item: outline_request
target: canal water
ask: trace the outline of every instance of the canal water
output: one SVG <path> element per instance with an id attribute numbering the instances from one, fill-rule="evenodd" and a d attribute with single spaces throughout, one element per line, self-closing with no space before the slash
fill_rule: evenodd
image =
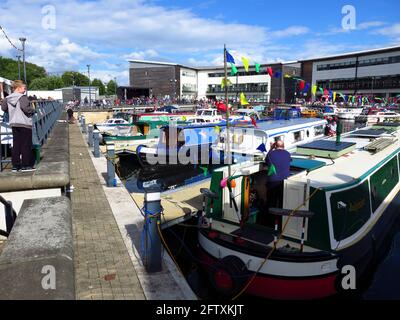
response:
<path id="1" fill-rule="evenodd" d="M 187 166 L 186 168 L 169 166 L 167 167 L 151 166 L 147 168 L 141 168 L 140 165 L 133 156 L 121 156 L 120 163 L 119 173 L 129 192 L 134 193 L 143 193 L 143 184 L 150 182 L 157 182 L 163 191 L 173 190 L 197 182 L 210 178 L 211 174 L 215 167 L 209 166 Z M 164 231 L 166 239 L 173 254 L 179 264 L 182 271 L 192 289 L 200 299 L 209 300 L 213 300 L 222 298 L 213 288 L 208 276 L 204 271 L 197 254 L 198 247 L 197 240 L 197 222 L 195 218 L 180 225 L 175 226 Z M 371 265 L 363 282 L 358 284 L 357 290 L 350 293 L 344 293 L 333 298 L 335 299 L 362 299 L 364 294 L 371 285 L 375 273 L 380 264 L 386 257 L 390 249 L 392 239 L 396 233 L 400 232 L 400 219 L 394 225 L 387 238 L 382 250 L 380 251 L 375 263 Z M 343 131 L 348 132 L 366 125 L 356 123 L 353 121 L 343 121 Z M 239 299 L 245 301 L 250 300 L 254 301 L 255 298 L 244 295 Z M 397 200 L 400 204 L 400 194 Z"/>

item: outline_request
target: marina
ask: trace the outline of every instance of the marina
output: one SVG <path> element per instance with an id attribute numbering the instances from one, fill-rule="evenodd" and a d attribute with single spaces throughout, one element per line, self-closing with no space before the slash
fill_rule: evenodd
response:
<path id="1" fill-rule="evenodd" d="M 174 319 L 194 317 L 197 308 L 176 307 L 190 301 L 203 304 L 213 320 L 224 303 L 241 307 L 296 300 L 313 302 L 400 300 L 400 48 L 395 42 L 392 20 L 365 22 L 352 29 L 376 40 L 361 42 L 353 33 L 331 30 L 329 34 L 338 46 L 332 49 L 323 38 L 329 30 L 312 31 L 315 21 L 276 31 L 255 11 L 254 22 L 228 20 L 229 10 L 217 20 L 217 2 L 198 5 L 142 2 L 135 4 L 107 4 L 105 23 L 94 23 L 92 15 L 102 11 L 103 0 L 84 3 L 79 0 L 74 5 L 88 16 L 66 27 L 64 18 L 73 15 L 64 10 L 51 35 L 38 29 L 16 39 L 14 33 L 26 34 L 4 18 L 0 24 L 0 216 L 0 300 L 105 300 L 156 301 L 148 317 L 167 315 Z M 257 4 L 257 10 L 279 10 L 278 3 L 267 7 Z M 389 3 L 382 4 L 388 17 L 395 11 Z M 333 22 L 328 6 L 325 12 L 329 23 Z M 390 43 L 380 48 L 369 43 Z M 66 32 L 60 40 L 59 28 Z M 215 302 L 215 315 L 209 307 Z M 8 2 L 3 8 L 11 12 Z M 90 27 L 99 25 L 95 33 Z"/>

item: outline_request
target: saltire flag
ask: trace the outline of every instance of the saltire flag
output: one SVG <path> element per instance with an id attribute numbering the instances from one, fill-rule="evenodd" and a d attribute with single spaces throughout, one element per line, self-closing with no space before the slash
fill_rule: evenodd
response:
<path id="1" fill-rule="evenodd" d="M 272 79 L 273 73 L 273 69 L 270 67 L 268 67 L 267 70 L 267 72 Z"/>
<path id="2" fill-rule="evenodd" d="M 241 105 L 249 105 L 248 101 L 247 100 L 245 95 L 243 94 L 245 93 L 241 93 L 240 96 L 240 101 Z"/>
<path id="3" fill-rule="evenodd" d="M 267 150 L 265 144 L 264 143 L 260 145 L 256 150 L 258 150 L 264 153 L 268 151 Z"/>
<path id="4" fill-rule="evenodd" d="M 246 72 L 250 71 L 249 70 L 249 60 L 247 58 L 243 57 L 242 56 L 242 61 Z"/>
<path id="5" fill-rule="evenodd" d="M 226 57 L 227 63 L 230 63 L 235 64 L 235 61 L 232 55 L 227 51 L 226 52 Z"/>
<path id="6" fill-rule="evenodd" d="M 235 76 L 238 72 L 238 70 L 236 66 L 234 65 L 236 64 L 231 63 L 231 68 L 232 68 L 231 72 L 231 76 Z"/>
<path id="7" fill-rule="evenodd" d="M 261 64 L 257 63 L 255 63 L 255 67 L 256 73 L 259 73 L 260 71 Z"/>

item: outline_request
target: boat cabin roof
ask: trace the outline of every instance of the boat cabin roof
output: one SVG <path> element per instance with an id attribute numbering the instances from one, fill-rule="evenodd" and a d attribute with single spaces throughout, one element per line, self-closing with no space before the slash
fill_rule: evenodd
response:
<path id="1" fill-rule="evenodd" d="M 283 120 L 272 120 L 262 121 L 257 124 L 257 128 L 250 126 L 256 130 L 271 131 L 275 130 L 275 131 L 284 133 L 288 131 L 288 129 L 294 129 L 298 128 L 299 129 L 306 128 L 319 125 L 326 125 L 326 120 L 314 118 L 293 118 L 295 119 Z M 239 125 L 232 128 L 237 128 L 244 127 L 249 128 L 249 126 L 243 126 Z"/>

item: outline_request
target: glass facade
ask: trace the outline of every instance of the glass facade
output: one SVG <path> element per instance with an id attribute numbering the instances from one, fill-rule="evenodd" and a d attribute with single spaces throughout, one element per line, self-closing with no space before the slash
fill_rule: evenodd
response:
<path id="1" fill-rule="evenodd" d="M 358 67 L 362 67 L 380 65 L 389 64 L 400 63 L 400 55 L 398 56 L 389 57 L 381 58 L 370 58 L 372 59 L 364 58 L 360 58 Z M 346 62 L 327 64 L 321 64 L 317 65 L 317 71 L 335 70 L 339 69 L 354 68 L 356 67 L 356 61 L 346 61 Z"/>
<path id="2" fill-rule="evenodd" d="M 267 93 L 268 89 L 268 84 L 266 83 L 250 83 L 246 84 L 240 84 L 236 86 L 235 84 L 228 86 L 228 92 L 234 93 L 239 92 L 244 92 L 263 93 Z M 219 93 L 223 93 L 225 92 L 225 88 L 223 89 L 221 85 L 209 85 L 207 91 L 208 94 Z"/>
<path id="3" fill-rule="evenodd" d="M 379 77 L 368 77 L 358 78 L 356 81 L 354 78 L 350 79 L 339 79 L 331 80 L 317 81 L 317 86 L 333 90 L 353 90 L 358 89 L 358 90 L 393 89 L 400 89 L 400 74 L 398 75 Z"/>

